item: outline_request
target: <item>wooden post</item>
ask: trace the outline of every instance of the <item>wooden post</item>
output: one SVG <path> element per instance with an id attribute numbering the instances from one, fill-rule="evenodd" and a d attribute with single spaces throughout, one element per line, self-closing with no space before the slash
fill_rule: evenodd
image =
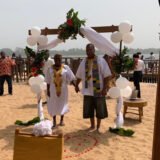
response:
<path id="1" fill-rule="evenodd" d="M 159 65 L 158 74 L 158 79 L 157 88 L 156 101 L 155 116 L 154 128 L 153 141 L 152 156 L 152 160 L 159 160 L 160 158 L 159 154 L 160 148 L 160 133 L 159 135 L 160 131 L 160 97 L 159 99 L 160 95 L 160 65 Z M 159 54 L 159 64 L 160 64 L 160 52 Z"/>
<path id="2" fill-rule="evenodd" d="M 91 27 L 91 28 L 100 33 L 113 32 L 118 31 L 118 26 L 117 26 L 111 25 L 113 26 L 105 26 L 95 27 Z M 51 35 L 58 34 L 60 30 L 58 29 L 48 29 L 46 26 L 45 29 L 41 29 L 41 35 Z M 29 29 L 28 34 L 31 35 L 31 30 L 30 31 Z"/>

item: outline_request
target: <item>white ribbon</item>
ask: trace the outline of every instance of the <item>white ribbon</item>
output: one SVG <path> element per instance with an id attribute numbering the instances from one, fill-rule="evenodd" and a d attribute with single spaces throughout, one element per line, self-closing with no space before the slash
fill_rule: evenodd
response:
<path id="1" fill-rule="evenodd" d="M 38 50 L 46 49 L 50 49 L 55 48 L 58 44 L 63 42 L 63 41 L 59 39 L 56 39 L 52 41 L 46 45 L 41 46 L 43 45 L 39 46 L 41 45 L 38 45 Z"/>

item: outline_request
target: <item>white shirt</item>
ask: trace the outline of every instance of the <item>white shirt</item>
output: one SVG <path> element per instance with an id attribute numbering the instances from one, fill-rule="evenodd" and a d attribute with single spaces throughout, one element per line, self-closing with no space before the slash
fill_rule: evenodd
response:
<path id="1" fill-rule="evenodd" d="M 43 71 L 43 72 L 46 77 L 47 71 L 54 63 L 54 59 L 53 59 L 49 57 L 47 61 L 44 62 Z"/>
<path id="2" fill-rule="evenodd" d="M 134 71 L 142 71 L 143 73 L 144 69 L 144 61 L 139 59 L 138 58 L 138 62 L 134 69 Z"/>
<path id="3" fill-rule="evenodd" d="M 92 74 L 92 70 L 90 73 L 91 77 L 89 81 L 88 82 L 88 88 L 85 88 L 85 68 L 86 58 L 84 58 L 80 64 L 77 71 L 76 76 L 78 78 L 82 80 L 82 89 L 81 91 L 83 95 L 88 95 L 92 96 L 94 95 L 93 90 L 93 85 Z M 105 58 L 100 57 L 96 57 L 98 58 L 97 61 L 99 73 L 100 87 L 101 91 L 103 88 L 103 79 L 107 77 L 111 76 L 111 72 L 107 63 L 104 59 Z"/>

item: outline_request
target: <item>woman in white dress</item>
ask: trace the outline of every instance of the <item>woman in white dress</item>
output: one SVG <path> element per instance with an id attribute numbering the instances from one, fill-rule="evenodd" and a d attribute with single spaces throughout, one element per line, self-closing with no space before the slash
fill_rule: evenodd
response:
<path id="1" fill-rule="evenodd" d="M 48 97 L 49 97 L 47 102 L 48 110 L 49 114 L 53 117 L 53 128 L 56 127 L 56 115 L 61 115 L 60 124 L 62 127 L 64 124 L 64 120 L 63 122 L 64 116 L 64 114 L 68 112 L 69 111 L 68 104 L 68 85 L 70 84 L 74 85 L 75 76 L 69 67 L 69 66 L 62 64 L 62 55 L 58 54 L 57 53 L 54 57 L 55 64 L 48 69 L 45 79 L 47 83 L 47 93 Z"/>

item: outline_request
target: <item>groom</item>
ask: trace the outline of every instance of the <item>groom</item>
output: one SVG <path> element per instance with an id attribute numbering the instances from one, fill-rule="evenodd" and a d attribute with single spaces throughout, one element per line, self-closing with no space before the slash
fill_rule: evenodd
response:
<path id="1" fill-rule="evenodd" d="M 95 49 L 94 45 L 90 43 L 91 44 L 87 44 L 86 49 L 87 58 L 84 58 L 80 64 L 76 74 L 77 79 L 75 89 L 76 93 L 80 91 L 79 87 L 79 83 L 82 81 L 82 94 L 84 95 L 83 104 L 83 118 L 89 118 L 90 120 L 90 125 L 91 123 L 90 129 L 95 129 L 95 114 L 96 112 L 97 124 L 96 128 L 99 133 L 100 123 L 101 125 L 101 119 L 108 117 L 108 114 L 105 97 L 107 90 L 106 86 L 108 77 L 111 76 L 111 72 L 108 65 L 105 60 L 101 57 L 97 57 L 95 54 Z"/>

